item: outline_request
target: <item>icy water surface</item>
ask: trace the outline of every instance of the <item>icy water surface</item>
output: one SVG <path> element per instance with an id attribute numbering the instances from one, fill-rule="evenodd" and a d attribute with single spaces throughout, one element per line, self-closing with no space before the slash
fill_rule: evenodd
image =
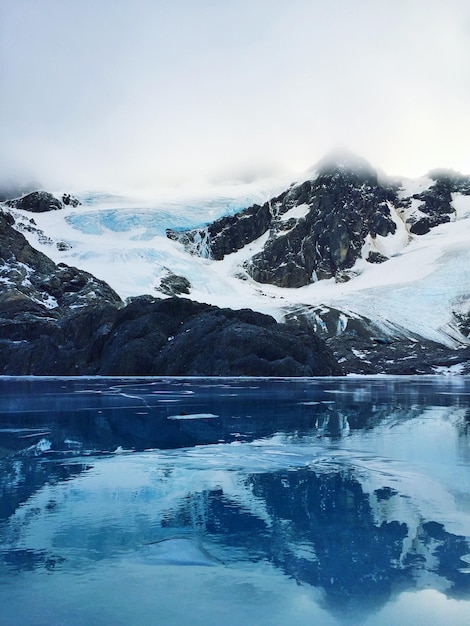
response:
<path id="1" fill-rule="evenodd" d="M 445 378 L 249 379 L 0 379 L 0 625 L 114 625 L 216 626 L 276 626 L 362 624 L 377 626 L 428 624 L 470 626 L 470 379 L 458 376 Z"/>

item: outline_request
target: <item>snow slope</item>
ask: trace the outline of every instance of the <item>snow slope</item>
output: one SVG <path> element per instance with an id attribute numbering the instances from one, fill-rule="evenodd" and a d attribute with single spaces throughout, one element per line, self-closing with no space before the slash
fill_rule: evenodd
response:
<path id="1" fill-rule="evenodd" d="M 163 296 L 158 290 L 161 278 L 169 271 L 185 277 L 191 282 L 191 299 L 236 309 L 248 307 L 282 319 L 286 308 L 325 305 L 374 319 L 389 333 L 398 327 L 408 333 L 457 347 L 466 341 L 457 329 L 454 312 L 467 312 L 470 307 L 470 283 L 467 269 L 470 265 L 470 196 L 453 194 L 456 220 L 433 229 L 425 235 L 410 235 L 404 226 L 408 211 L 401 215 L 393 209 L 392 216 L 398 227 L 394 235 L 376 238 L 372 245 L 393 257 L 381 264 L 371 264 L 360 258 L 353 269 L 357 275 L 347 283 L 336 283 L 333 279 L 322 281 L 297 289 L 287 289 L 255 283 L 242 268 L 243 262 L 261 249 L 268 235 L 219 261 L 193 256 L 186 252 L 181 244 L 166 238 L 166 229 L 181 230 L 206 225 L 224 215 L 231 215 L 255 203 L 261 204 L 287 187 L 286 180 L 262 186 L 250 185 L 208 189 L 193 193 L 162 194 L 160 198 L 134 198 L 93 193 L 74 194 L 83 202 L 79 207 L 33 215 L 36 228 L 24 231 L 31 244 L 56 261 L 79 267 L 106 281 L 124 298 L 146 293 Z M 429 178 L 405 182 L 403 195 L 422 191 L 432 183 Z M 28 224 L 32 214 L 13 211 L 21 223 Z M 372 244 L 366 241 L 364 257 Z"/>

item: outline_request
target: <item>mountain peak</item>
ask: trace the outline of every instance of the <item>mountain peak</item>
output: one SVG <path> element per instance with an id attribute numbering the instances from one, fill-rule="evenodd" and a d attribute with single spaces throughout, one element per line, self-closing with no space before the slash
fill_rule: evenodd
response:
<path id="1" fill-rule="evenodd" d="M 329 152 L 307 171 L 320 175 L 331 174 L 336 172 L 351 173 L 365 178 L 376 177 L 377 175 L 375 170 L 367 160 L 357 155 L 344 147 L 337 147 Z"/>

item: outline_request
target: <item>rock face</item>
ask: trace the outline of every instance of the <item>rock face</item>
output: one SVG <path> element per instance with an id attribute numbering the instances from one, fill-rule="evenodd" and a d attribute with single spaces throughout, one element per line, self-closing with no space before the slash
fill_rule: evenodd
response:
<path id="1" fill-rule="evenodd" d="M 0 211 L 0 302 L 10 302 L 16 299 L 28 300 L 33 307 L 42 307 L 52 315 L 55 308 L 79 307 L 95 302 L 120 302 L 120 298 L 107 284 L 88 273 L 62 264 L 57 265 L 48 257 L 31 246 L 22 234 L 13 228 L 14 221 L 10 214 Z"/>
<path id="2" fill-rule="evenodd" d="M 160 280 L 160 284 L 158 290 L 164 294 L 169 296 L 185 294 L 189 294 L 190 292 L 191 284 L 184 276 L 180 276 L 175 274 L 169 270 L 167 270 Z"/>
<path id="3" fill-rule="evenodd" d="M 108 285 L 87 273 L 63 264 L 57 265 L 45 255 L 33 249 L 22 235 L 13 228 L 14 221 L 10 214 L 0 212 L 0 374 L 9 375 L 232 375 L 292 376 L 337 375 L 343 373 L 323 341 L 310 329 L 279 324 L 271 317 L 247 310 L 235 311 L 215 307 L 176 297 L 164 300 L 143 296 L 132 299 L 126 306 Z"/>
<path id="4" fill-rule="evenodd" d="M 421 201 L 418 207 L 418 212 L 419 216 L 411 220 L 410 232 L 417 235 L 426 234 L 433 227 L 443 223 L 449 222 L 455 215 L 455 210 L 452 204 L 452 193 L 460 193 L 464 195 L 470 195 L 470 178 L 461 175 L 450 170 L 433 170 L 428 175 L 434 182 L 430 188 L 419 194 L 415 194 L 405 201 L 405 204 L 410 205 L 413 199 Z"/>
<path id="5" fill-rule="evenodd" d="M 318 336 L 324 340 L 346 373 L 369 375 L 377 374 L 402 375 L 449 373 L 470 374 L 470 346 L 463 346 L 459 349 L 454 349 L 409 333 L 398 327 L 393 327 L 393 334 L 388 334 L 381 325 L 371 319 L 322 305 L 309 307 L 305 306 L 301 310 L 294 308 L 286 314 L 286 321 L 290 324 L 305 325 L 313 329 Z M 457 315 L 463 335 L 468 336 L 470 332 L 470 311 L 466 310 Z"/>
<path id="6" fill-rule="evenodd" d="M 400 183 L 381 180 L 374 169 L 365 161 L 346 154 L 343 158 L 329 157 L 317 164 L 314 178 L 298 184 L 261 206 L 255 205 L 235 215 L 217 220 L 205 228 L 181 232 L 168 231 L 168 236 L 183 243 L 189 252 L 218 260 L 265 235 L 266 239 L 259 250 L 245 264 L 245 270 L 256 282 L 273 284 L 282 287 L 298 288 L 319 280 L 333 277 L 340 282 L 349 279 L 352 267 L 361 256 L 370 263 L 382 263 L 389 257 L 381 248 L 383 239 L 392 237 L 396 234 L 401 237 L 428 232 L 431 228 L 454 218 L 456 213 L 452 203 L 452 193 L 470 194 L 470 178 L 451 171 L 437 170 L 428 175 L 435 182 L 425 191 L 406 197 L 401 192 Z"/>
<path id="7" fill-rule="evenodd" d="M 183 233 L 167 233 L 171 238 L 178 239 L 191 250 L 219 259 L 254 241 L 269 230 L 269 236 L 262 250 L 253 256 L 246 265 L 247 272 L 258 282 L 275 284 L 281 287 L 300 287 L 323 278 L 341 277 L 342 272 L 352 267 L 360 255 L 366 237 L 386 236 L 396 231 L 396 225 L 391 217 L 390 205 L 398 203 L 397 188 L 379 183 L 375 172 L 366 162 L 355 159 L 354 163 L 325 161 L 318 164 L 318 176 L 293 187 L 261 206 L 255 205 L 232 217 L 225 217 L 208 226 L 207 231 L 196 230 Z"/>
<path id="8" fill-rule="evenodd" d="M 164 375 L 223 375 L 300 376 L 340 374 L 341 370 L 321 341 L 311 330 L 291 327 L 276 323 L 272 317 L 248 310 L 235 311 L 228 309 L 222 309 L 180 298 L 160 300 L 144 296 L 132 300 L 126 307 L 118 311 L 115 321 L 103 347 L 103 352 L 98 373 L 110 375 L 122 374 L 130 370 L 137 374 Z"/>
<path id="9" fill-rule="evenodd" d="M 61 209 L 62 205 L 60 201 L 51 194 L 43 191 L 35 191 L 20 198 L 8 201 L 7 205 L 13 208 L 38 213 Z"/>
<path id="10" fill-rule="evenodd" d="M 389 203 L 395 199 L 393 190 L 379 185 L 376 176 L 370 171 L 351 172 L 339 167 L 323 169 L 315 181 L 310 181 L 292 189 L 282 200 L 275 203 L 281 217 L 275 225 L 274 235 L 269 238 L 263 250 L 254 256 L 247 265 L 248 272 L 257 282 L 270 283 L 283 287 L 300 287 L 315 281 L 334 276 L 341 280 L 343 271 L 351 268 L 359 257 L 366 237 L 386 236 L 395 233 L 396 225 L 391 218 Z M 301 219 L 289 218 L 289 211 L 294 212 L 301 205 L 308 205 L 308 211 Z"/>
<path id="11" fill-rule="evenodd" d="M 79 200 L 69 194 L 63 194 L 62 200 L 57 199 L 56 197 L 49 193 L 44 191 L 35 191 L 19 198 L 6 201 L 7 206 L 17 209 L 35 213 L 39 213 L 62 209 L 65 206 L 71 206 L 75 207 L 80 204 Z"/>

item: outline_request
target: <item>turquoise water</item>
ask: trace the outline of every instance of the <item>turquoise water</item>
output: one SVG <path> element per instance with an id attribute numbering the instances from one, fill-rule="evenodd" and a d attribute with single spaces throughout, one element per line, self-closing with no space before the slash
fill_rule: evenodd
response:
<path id="1" fill-rule="evenodd" d="M 427 623 L 458 626 L 470 624 L 470 380 L 464 377 L 421 378 L 281 379 L 0 379 L 0 624 L 138 624 L 323 625 L 354 624 L 381 625 Z"/>

